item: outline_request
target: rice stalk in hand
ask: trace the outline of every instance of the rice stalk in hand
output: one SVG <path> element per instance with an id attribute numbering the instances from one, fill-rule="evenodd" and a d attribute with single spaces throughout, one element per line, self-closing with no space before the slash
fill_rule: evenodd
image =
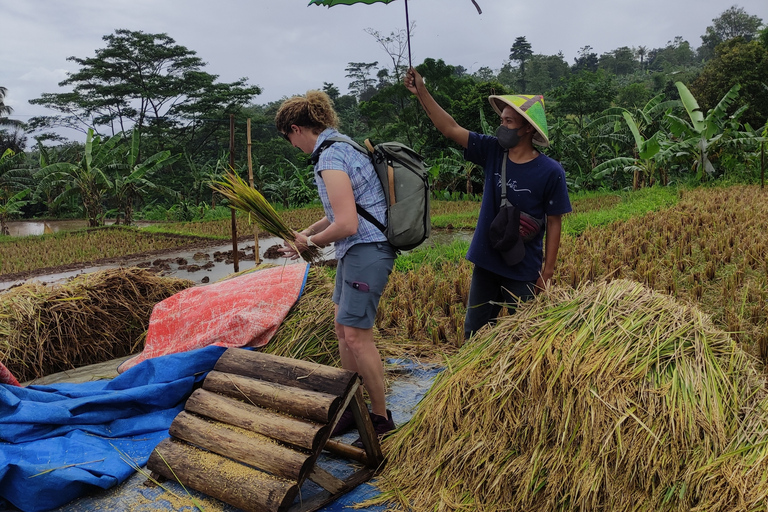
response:
<path id="1" fill-rule="evenodd" d="M 280 216 L 259 191 L 251 187 L 241 178 L 233 172 L 229 172 L 223 177 L 223 181 L 216 181 L 210 187 L 228 199 L 232 208 L 239 210 L 253 217 L 260 228 L 274 236 L 282 238 L 306 261 L 313 262 L 320 260 L 321 253 L 318 247 L 309 247 L 301 252 L 297 249 L 296 240 L 296 232 L 287 226 Z"/>

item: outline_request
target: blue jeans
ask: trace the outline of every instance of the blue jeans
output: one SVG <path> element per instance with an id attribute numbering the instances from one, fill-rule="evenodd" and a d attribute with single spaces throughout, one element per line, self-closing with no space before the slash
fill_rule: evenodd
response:
<path id="1" fill-rule="evenodd" d="M 464 326 L 464 333 L 465 339 L 469 339 L 473 334 L 485 325 L 495 323 L 502 307 L 506 306 L 509 313 L 514 313 L 519 302 L 523 302 L 534 298 L 536 281 L 520 281 L 504 277 L 479 267 L 475 266 L 473 271 Z"/>

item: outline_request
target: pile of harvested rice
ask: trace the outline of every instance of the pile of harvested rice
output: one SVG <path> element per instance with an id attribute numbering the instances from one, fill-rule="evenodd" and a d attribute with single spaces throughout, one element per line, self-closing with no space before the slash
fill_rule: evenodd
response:
<path id="1" fill-rule="evenodd" d="M 34 280 L 0 295 L 0 361 L 22 382 L 54 373 L 125 356 L 140 351 L 154 305 L 168 297 L 193 285 L 192 281 L 158 276 L 139 268 L 120 268 L 85 274 L 61 285 L 46 285 Z"/>
<path id="2" fill-rule="evenodd" d="M 310 267 L 306 284 L 302 295 L 286 317 L 271 340 L 260 350 L 276 355 L 315 362 L 326 365 L 340 367 L 341 363 L 338 350 L 338 340 L 334 329 L 335 306 L 332 300 L 334 284 L 327 271 L 321 267 Z M 426 360 L 443 360 L 445 351 L 456 351 L 456 346 L 433 341 L 432 336 L 411 337 L 404 333 L 406 328 L 403 324 L 408 321 L 407 311 L 391 317 L 389 312 L 396 311 L 404 299 L 391 289 L 400 290 L 398 282 L 419 282 L 423 284 L 428 280 L 414 280 L 415 271 L 410 271 L 402 277 L 393 273 L 380 303 L 374 334 L 376 344 L 383 358 Z M 435 302 L 434 295 L 409 293 L 411 306 L 422 312 L 430 307 L 427 303 Z M 379 328 L 380 324 L 387 324 L 386 329 Z M 424 317 L 414 313 L 413 317 Z"/>
<path id="3" fill-rule="evenodd" d="M 715 328 L 707 315 L 629 280 L 618 280 L 608 283 L 586 284 L 576 289 L 551 289 L 491 329 L 484 329 L 453 358 L 422 401 L 413 419 L 383 443 L 389 459 L 377 482 L 383 493 L 373 501 L 402 510 L 552 511 L 557 510 L 652 511 L 693 510 L 708 511 L 765 510 L 768 506 L 768 393 L 756 360 L 740 349 L 728 334 Z"/>
<path id="4" fill-rule="evenodd" d="M 261 349 L 264 352 L 276 355 L 315 362 L 321 364 L 340 367 L 340 360 L 338 350 L 338 342 L 334 327 L 334 304 L 332 300 L 333 284 L 325 271 L 321 268 L 310 267 L 303 293 L 297 302 L 292 308 L 268 344 Z"/>

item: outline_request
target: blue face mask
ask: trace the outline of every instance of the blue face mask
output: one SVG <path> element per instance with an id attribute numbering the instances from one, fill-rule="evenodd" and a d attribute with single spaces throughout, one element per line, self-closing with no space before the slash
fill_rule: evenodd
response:
<path id="1" fill-rule="evenodd" d="M 496 132 L 496 136 L 498 140 L 499 145 L 503 148 L 507 150 L 514 148 L 520 142 L 520 138 L 518 134 L 518 129 L 510 129 L 500 124 Z"/>

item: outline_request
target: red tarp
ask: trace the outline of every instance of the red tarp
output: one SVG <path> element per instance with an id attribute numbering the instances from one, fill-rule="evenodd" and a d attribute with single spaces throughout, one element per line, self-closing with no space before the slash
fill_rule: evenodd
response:
<path id="1" fill-rule="evenodd" d="M 149 358 L 201 348 L 210 345 L 226 347 L 261 347 L 269 341 L 301 294 L 308 270 L 308 263 L 298 263 L 264 269 L 212 284 L 186 289 L 158 303 L 152 311 L 144 349 L 141 354 L 124 362 L 117 371 L 122 372 Z"/>

